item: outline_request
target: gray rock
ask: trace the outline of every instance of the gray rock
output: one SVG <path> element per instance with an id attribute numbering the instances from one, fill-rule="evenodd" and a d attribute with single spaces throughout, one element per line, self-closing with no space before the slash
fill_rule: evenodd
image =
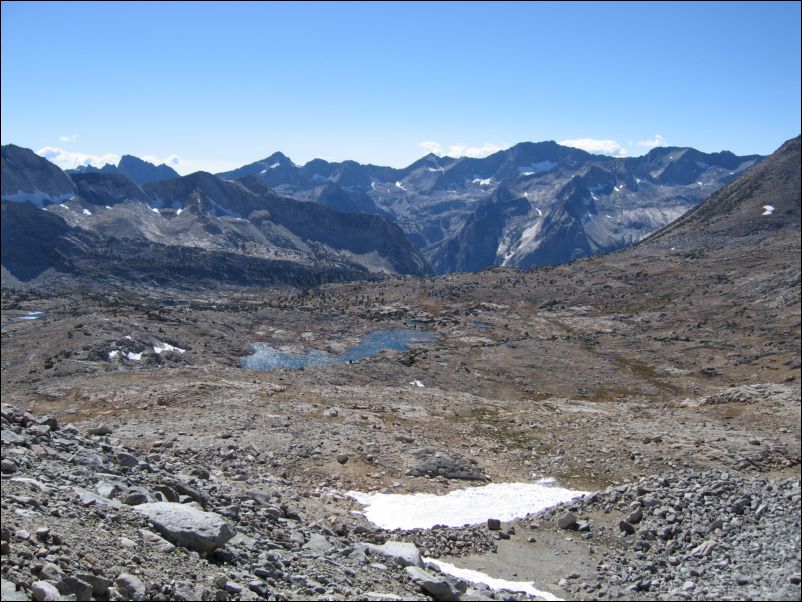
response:
<path id="1" fill-rule="evenodd" d="M 690 555 L 699 557 L 703 557 L 711 555 L 713 551 L 718 545 L 716 541 L 711 540 L 707 540 L 697 546 L 692 550 L 691 549 Z"/>
<path id="2" fill-rule="evenodd" d="M 577 523 L 577 519 L 576 515 L 571 512 L 565 512 L 557 521 L 557 526 L 561 529 L 571 529 L 576 527 Z"/>
<path id="3" fill-rule="evenodd" d="M 58 582 L 63 578 L 64 574 L 60 567 L 53 563 L 45 563 L 41 570 L 39 571 L 38 576 L 39 580 Z"/>
<path id="4" fill-rule="evenodd" d="M 625 520 L 621 520 L 619 523 L 619 529 L 626 534 L 629 535 L 635 534 L 636 530 L 634 526 Z"/>
<path id="5" fill-rule="evenodd" d="M 367 550 L 373 553 L 381 555 L 396 562 L 398 564 L 404 567 L 409 566 L 414 566 L 423 567 L 420 553 L 417 547 L 414 543 L 395 541 L 389 541 L 380 546 L 371 544 L 366 545 Z"/>
<path id="6" fill-rule="evenodd" d="M 221 516 L 216 513 L 201 511 L 183 504 L 167 502 L 157 502 L 135 506 L 134 510 L 146 517 L 167 540 L 179 546 L 202 552 L 208 552 L 223 545 L 234 536 L 235 532 Z"/>
<path id="7" fill-rule="evenodd" d="M 0 598 L 5 602 L 17 602 L 28 601 L 29 599 L 24 591 L 18 591 L 14 583 L 3 578 L 0 583 Z"/>
<path id="8" fill-rule="evenodd" d="M 76 577 L 82 581 L 89 583 L 92 587 L 93 595 L 102 597 L 106 595 L 108 590 L 112 583 L 111 580 L 101 576 L 90 573 L 77 573 Z"/>
<path id="9" fill-rule="evenodd" d="M 140 529 L 139 532 L 146 544 L 151 547 L 163 553 L 171 553 L 176 547 L 171 543 L 157 534 L 145 529 Z"/>
<path id="10" fill-rule="evenodd" d="M 325 536 L 317 533 L 311 533 L 309 540 L 302 547 L 302 548 L 318 554 L 323 554 L 332 548 L 333 546 Z"/>
<path id="11" fill-rule="evenodd" d="M 0 472 L 7 474 L 12 474 L 17 471 L 17 467 L 16 463 L 9 459 L 3 459 L 0 463 Z"/>
<path id="12" fill-rule="evenodd" d="M 501 521 L 498 519 L 492 518 L 488 518 L 487 521 L 487 526 L 489 530 L 497 531 L 501 529 Z"/>
<path id="13" fill-rule="evenodd" d="M 139 462 L 137 458 L 133 455 L 129 453 L 125 452 L 118 452 L 116 455 L 116 459 L 119 464 L 126 467 L 133 467 L 137 466 Z"/>
<path id="14" fill-rule="evenodd" d="M 54 584 L 46 581 L 35 581 L 31 586 L 32 598 L 34 601 L 41 602 L 59 601 L 62 599 L 61 594 Z"/>
<path id="15" fill-rule="evenodd" d="M 100 425 L 94 426 L 87 429 L 86 432 L 88 435 L 92 435 L 101 436 L 111 434 L 112 430 L 108 425 Z"/>
<path id="16" fill-rule="evenodd" d="M 630 524 L 633 525 L 640 523 L 643 517 L 642 508 L 639 507 L 636 509 L 626 517 L 625 521 Z"/>
<path id="17" fill-rule="evenodd" d="M 341 453 L 336 455 L 336 459 L 339 464 L 343 465 L 347 463 L 349 459 L 349 458 L 348 454 Z"/>
<path id="18" fill-rule="evenodd" d="M 266 600 L 270 594 L 270 589 L 268 585 L 265 581 L 260 580 L 252 580 L 248 582 L 247 587 L 261 598 Z"/>
<path id="19" fill-rule="evenodd" d="M 104 497 L 109 498 L 113 497 L 115 493 L 120 492 L 123 488 L 120 483 L 109 481 L 99 481 L 95 487 L 98 494 Z"/>
<path id="20" fill-rule="evenodd" d="M 148 498 L 147 494 L 140 491 L 134 491 L 127 494 L 124 499 L 123 503 L 130 506 L 134 506 L 143 504 L 148 502 Z"/>
<path id="21" fill-rule="evenodd" d="M 78 496 L 82 504 L 86 506 L 93 505 L 108 505 L 116 507 L 123 506 L 119 501 L 105 497 L 88 490 L 78 487 L 73 487 L 73 489 Z"/>
<path id="22" fill-rule="evenodd" d="M 117 590 L 124 596 L 133 601 L 141 601 L 145 599 L 146 592 L 146 588 L 144 584 L 137 576 L 127 573 L 122 573 L 116 577 L 115 582 Z"/>
<path id="23" fill-rule="evenodd" d="M 201 599 L 201 593 L 191 583 L 183 581 L 177 581 L 175 584 L 172 598 L 178 601 L 192 601 Z"/>
<path id="24" fill-rule="evenodd" d="M 435 600 L 440 601 L 453 601 L 459 599 L 460 595 L 464 590 L 458 591 L 448 580 L 441 576 L 437 576 L 417 566 L 406 566 L 405 571 L 410 578 L 414 581 Z"/>
<path id="25" fill-rule="evenodd" d="M 93 586 L 90 584 L 80 579 L 73 576 L 68 576 L 57 583 L 57 587 L 60 593 L 65 596 L 74 595 L 76 600 L 80 602 L 91 600 L 93 593 Z"/>
<path id="26" fill-rule="evenodd" d="M 0 433 L 0 442 L 4 445 L 27 445 L 30 441 L 30 437 L 16 433 L 9 429 L 4 428 Z"/>

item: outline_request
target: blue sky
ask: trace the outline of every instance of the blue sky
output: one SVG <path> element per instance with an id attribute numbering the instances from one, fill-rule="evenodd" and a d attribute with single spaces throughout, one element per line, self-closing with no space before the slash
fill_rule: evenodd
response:
<path id="1" fill-rule="evenodd" d="M 557 140 L 612 155 L 640 155 L 656 144 L 691 146 L 707 152 L 727 149 L 740 154 L 769 153 L 800 131 L 800 2 L 783 3 L 419 3 L 138 3 L 2 2 L 2 141 L 35 149 L 65 167 L 89 159 L 103 163 L 125 153 L 173 163 L 180 172 L 225 170 L 260 159 L 279 149 L 300 164 L 317 157 L 404 166 L 429 151 L 479 156 L 521 141 Z"/>

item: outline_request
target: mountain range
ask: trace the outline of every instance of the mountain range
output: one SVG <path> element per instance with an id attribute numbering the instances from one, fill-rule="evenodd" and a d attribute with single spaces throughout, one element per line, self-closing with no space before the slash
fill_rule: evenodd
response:
<path id="1" fill-rule="evenodd" d="M 92 173 L 119 174 L 123 175 L 135 183 L 140 185 L 158 181 L 180 177 L 176 171 L 166 164 L 156 165 L 131 155 L 123 155 L 117 165 L 106 164 L 101 169 L 88 164 L 71 170 L 65 170 L 69 174 Z"/>
<path id="2" fill-rule="evenodd" d="M 334 164 L 317 158 L 300 167 L 281 153 L 217 176 L 200 171 L 181 178 L 167 165 L 156 166 L 126 154 L 117 166 L 85 167 L 65 172 L 29 150 L 12 145 L 2 146 L 3 276 L 21 284 L 47 274 L 70 274 L 102 279 L 119 278 L 153 282 L 168 281 L 314 285 L 324 282 L 374 277 L 377 273 L 421 275 L 478 270 L 500 265 L 521 268 L 558 264 L 632 245 L 670 223 L 762 159 L 759 155 L 737 156 L 728 152 L 705 154 L 691 148 L 661 147 L 637 158 L 612 158 L 549 142 L 519 144 L 481 159 L 441 157 L 430 154 L 402 169 L 345 161 Z"/>
<path id="3" fill-rule="evenodd" d="M 2 262 L 4 283 L 23 283 L 65 275 L 96 281 L 126 281 L 193 286 L 204 284 L 289 284 L 308 288 L 325 282 L 370 278 L 379 273 L 429 275 L 429 265 L 396 224 L 379 215 L 342 213 L 321 205 L 280 197 L 258 180 L 248 177 L 228 182 L 205 172 L 139 185 L 119 173 L 93 172 L 66 174 L 30 150 L 10 145 L 2 147 Z"/>
<path id="4" fill-rule="evenodd" d="M 578 258 L 629 246 L 668 224 L 763 158 L 759 155 L 737 156 L 727 151 L 708 154 L 691 148 L 657 147 L 642 157 L 619 158 L 597 155 L 550 141 L 537 143 L 525 142 L 483 158 L 449 158 L 430 154 L 402 169 L 352 162 L 331 163 L 317 159 L 299 167 L 281 153 L 217 176 L 231 180 L 247 175 L 259 179 L 282 195 L 326 204 L 337 209 L 382 214 L 396 222 L 422 252 L 437 273 L 473 271 L 499 265 L 522 268 L 564 263 Z"/>

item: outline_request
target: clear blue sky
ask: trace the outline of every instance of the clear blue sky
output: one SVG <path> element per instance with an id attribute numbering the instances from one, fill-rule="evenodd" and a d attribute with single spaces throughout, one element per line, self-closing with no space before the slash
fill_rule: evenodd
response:
<path id="1" fill-rule="evenodd" d="M 800 132 L 800 2 L 783 3 L 419 3 L 140 3 L 2 2 L 2 141 L 56 154 L 64 164 L 84 156 L 132 154 L 163 160 L 177 154 L 179 171 L 220 170 L 252 162 L 280 149 L 299 164 L 316 157 L 403 166 L 431 150 L 478 154 L 526 140 L 581 140 L 575 144 L 617 154 L 640 155 L 656 143 L 695 147 L 701 150 L 767 154 Z"/>

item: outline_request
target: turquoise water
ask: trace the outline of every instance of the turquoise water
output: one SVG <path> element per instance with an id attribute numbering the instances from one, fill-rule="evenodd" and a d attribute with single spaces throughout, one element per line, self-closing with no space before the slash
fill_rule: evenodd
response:
<path id="1" fill-rule="evenodd" d="M 407 329 L 398 329 L 371 333 L 360 337 L 360 342 L 340 355 L 333 355 L 323 351 L 312 349 L 305 349 L 303 354 L 297 354 L 280 351 L 264 343 L 252 343 L 253 355 L 240 358 L 240 364 L 243 368 L 261 371 L 267 371 L 282 368 L 291 368 L 295 369 L 308 366 L 321 366 L 348 363 L 374 356 L 385 350 L 405 351 L 410 344 L 424 344 L 430 342 L 434 337 L 434 333 Z"/>

